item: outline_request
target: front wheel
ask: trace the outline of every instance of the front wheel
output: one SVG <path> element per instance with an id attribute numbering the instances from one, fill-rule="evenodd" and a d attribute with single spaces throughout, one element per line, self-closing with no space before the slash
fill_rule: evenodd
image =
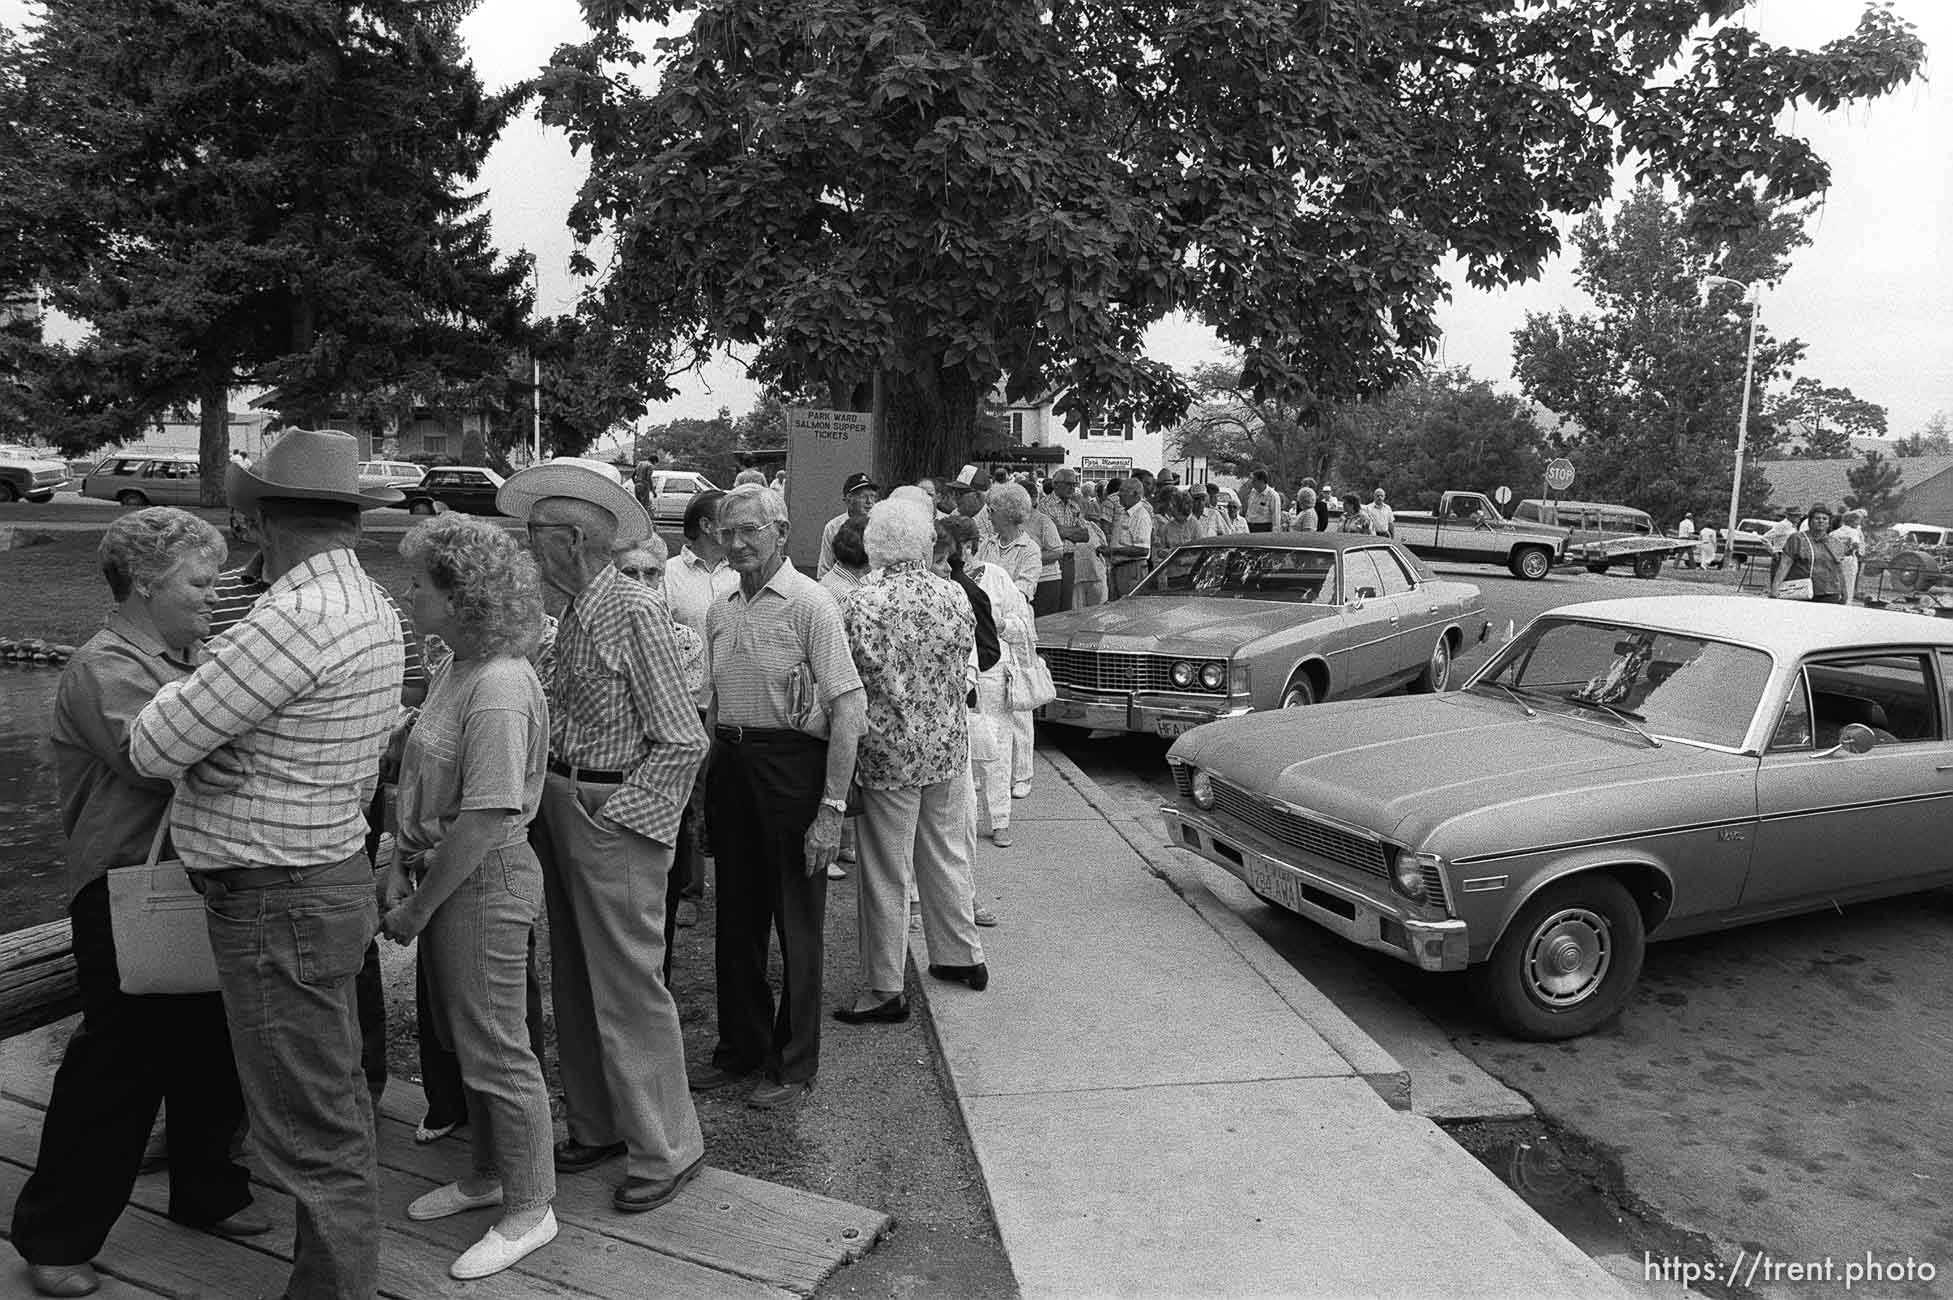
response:
<path id="1" fill-rule="evenodd" d="M 1551 553 L 1540 547 L 1526 547 L 1517 552 L 1512 558 L 1509 566 L 1514 575 L 1525 580 L 1539 580 L 1544 578 L 1550 570 L 1552 561 Z"/>
<path id="2" fill-rule="evenodd" d="M 1280 708 L 1288 709 L 1312 706 L 1318 701 L 1316 689 L 1306 674 L 1298 673 L 1285 687 L 1280 700 Z"/>
<path id="3" fill-rule="evenodd" d="M 419 516 L 429 516 L 435 514 L 435 503 L 425 499 L 411 502 L 408 508 L 411 514 Z"/>
<path id="4" fill-rule="evenodd" d="M 0 480 L 0 504 L 10 503 L 17 499 L 19 495 L 18 490 L 10 483 L 4 480 Z"/>
<path id="5" fill-rule="evenodd" d="M 1451 675 L 1452 659 L 1449 632 L 1440 634 L 1420 674 L 1410 685 L 1411 693 L 1428 694 L 1441 692 L 1448 687 Z"/>
<path id="6" fill-rule="evenodd" d="M 1493 1016 L 1516 1037 L 1552 1042 L 1586 1034 L 1618 1013 L 1628 999 L 1642 967 L 1646 939 L 1641 912 L 1627 889 L 1611 876 L 1590 874 L 1548 885 L 1527 902 L 1513 918 L 1485 963 L 1471 969 L 1475 990 Z"/>
<path id="7" fill-rule="evenodd" d="M 1661 567 L 1661 556 L 1657 554 L 1646 554 L 1635 558 L 1633 571 L 1636 578 L 1647 579 L 1655 578 L 1659 574 Z"/>

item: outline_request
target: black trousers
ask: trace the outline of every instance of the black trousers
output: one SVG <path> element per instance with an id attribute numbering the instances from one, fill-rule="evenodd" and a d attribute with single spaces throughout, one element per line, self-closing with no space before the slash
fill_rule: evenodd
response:
<path id="1" fill-rule="evenodd" d="M 244 1108 L 222 1002 L 218 993 L 135 997 L 121 993 L 110 922 L 106 879 L 85 886 L 69 907 L 83 1015 L 55 1076 L 35 1169 L 15 1203 L 10 1237 L 29 1263 L 55 1266 L 79 1264 L 94 1259 L 128 1202 L 160 1103 L 168 1101 L 169 1216 L 184 1223 L 206 1226 L 250 1205 L 249 1174 L 229 1156 L 232 1142 L 244 1120 Z"/>
<path id="2" fill-rule="evenodd" d="M 1246 530 L 1250 533 L 1263 533 L 1272 532 L 1275 525 L 1271 522 L 1249 522 Z"/>
<path id="3" fill-rule="evenodd" d="M 718 878 L 715 957 L 719 1038 L 713 1063 L 734 1070 L 760 1069 L 779 1083 L 812 1080 L 818 1068 L 824 953 L 824 913 L 828 882 L 824 871 L 806 873 L 803 838 L 819 809 L 825 774 L 827 744 L 811 738 L 781 743 L 714 743 L 705 805 Z M 780 941 L 783 975 L 777 1008 L 767 974 L 769 939 L 775 933 Z"/>
<path id="4" fill-rule="evenodd" d="M 1042 579 L 1034 590 L 1033 604 L 1034 616 L 1041 616 L 1059 611 L 1065 586 L 1060 578 Z"/>

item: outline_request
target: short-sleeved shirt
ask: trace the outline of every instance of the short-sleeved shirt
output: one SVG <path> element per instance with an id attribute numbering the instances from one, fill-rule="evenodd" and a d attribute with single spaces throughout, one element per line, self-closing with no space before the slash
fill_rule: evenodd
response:
<path id="1" fill-rule="evenodd" d="M 169 782 L 140 775 L 129 763 L 126 738 L 131 721 L 165 683 L 187 678 L 194 665 L 194 655 L 174 653 L 153 634 L 135 626 L 119 611 L 70 659 L 58 683 L 52 735 L 62 827 L 66 840 L 69 899 L 112 867 L 143 863 L 154 833 L 167 811 L 174 790 Z"/>
<path id="2" fill-rule="evenodd" d="M 857 757 L 857 779 L 863 787 L 878 790 L 920 788 L 962 775 L 969 760 L 964 671 L 975 647 L 975 617 L 969 600 L 958 586 L 909 561 L 882 569 L 847 598 L 841 612 L 856 669 L 865 688 L 868 720 Z"/>
<path id="3" fill-rule="evenodd" d="M 750 600 L 739 587 L 714 605 L 707 619 L 707 660 L 710 690 L 716 701 L 716 721 L 722 724 L 774 729 L 792 728 L 788 683 L 803 663 L 811 672 L 821 699 L 828 704 L 861 686 L 837 604 L 824 587 L 782 558 L 781 565 Z"/>
<path id="4" fill-rule="evenodd" d="M 1243 516 L 1250 523 L 1262 523 L 1273 524 L 1279 520 L 1282 508 L 1280 493 L 1271 486 L 1266 488 L 1250 488 L 1243 500 Z"/>
<path id="5" fill-rule="evenodd" d="M 542 684 L 527 658 L 501 656 L 483 659 L 453 660 L 438 670 L 404 750 L 399 787 L 399 841 L 406 852 L 424 853 L 441 843 L 459 813 L 489 810 L 506 814 L 491 849 L 521 844 L 539 803 L 545 775 L 548 744 L 548 715 Z"/>
<path id="6" fill-rule="evenodd" d="M 979 559 L 999 567 L 1015 582 L 1027 599 L 1035 599 L 1035 591 L 1042 579 L 1043 568 L 1037 543 L 1026 532 L 1020 532 L 1010 543 L 1004 543 L 994 535 L 980 542 L 977 554 Z"/>
<path id="7" fill-rule="evenodd" d="M 1058 532 L 1057 525 L 1047 513 L 1034 509 L 1025 521 L 1023 532 L 1034 539 L 1041 555 L 1044 550 L 1063 550 L 1067 545 Z M 1054 559 L 1047 563 L 1040 560 L 1039 581 L 1050 581 L 1058 579 L 1061 575 L 1060 560 Z"/>

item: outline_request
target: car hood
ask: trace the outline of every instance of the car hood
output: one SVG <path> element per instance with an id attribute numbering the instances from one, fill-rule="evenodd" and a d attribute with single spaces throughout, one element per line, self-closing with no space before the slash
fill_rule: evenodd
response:
<path id="1" fill-rule="evenodd" d="M 1224 655 L 1259 637 L 1340 616 L 1336 607 L 1240 599 L 1169 595 L 1132 597 L 1109 603 L 1045 616 L 1036 620 L 1039 647 L 1135 653 Z"/>
<path id="2" fill-rule="evenodd" d="M 1667 740 L 1659 750 L 1637 735 L 1604 720 L 1539 710 L 1530 718 L 1514 703 L 1461 692 L 1433 696 L 1355 701 L 1250 715 L 1201 726 L 1175 742 L 1171 756 L 1197 764 L 1220 779 L 1406 844 L 1455 855 L 1526 842 L 1631 833 L 1648 825 L 1650 809 L 1690 802 L 1714 785 L 1718 799 L 1728 799 L 1728 787 L 1700 779 L 1709 774 L 1754 770 L 1756 759 Z M 1745 810 L 1731 805 L 1721 815 L 1739 815 Z"/>

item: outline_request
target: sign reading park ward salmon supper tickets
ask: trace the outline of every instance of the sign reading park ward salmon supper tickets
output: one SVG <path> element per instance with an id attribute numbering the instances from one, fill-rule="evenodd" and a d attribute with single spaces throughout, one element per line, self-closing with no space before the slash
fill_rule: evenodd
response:
<path id="1" fill-rule="evenodd" d="M 815 408 L 788 408 L 787 415 L 787 505 L 790 522 L 787 552 L 796 567 L 811 577 L 815 572 L 822 530 L 828 519 L 846 511 L 840 489 L 850 475 L 859 472 L 873 473 L 874 443 L 872 417 L 869 413 Z"/>

